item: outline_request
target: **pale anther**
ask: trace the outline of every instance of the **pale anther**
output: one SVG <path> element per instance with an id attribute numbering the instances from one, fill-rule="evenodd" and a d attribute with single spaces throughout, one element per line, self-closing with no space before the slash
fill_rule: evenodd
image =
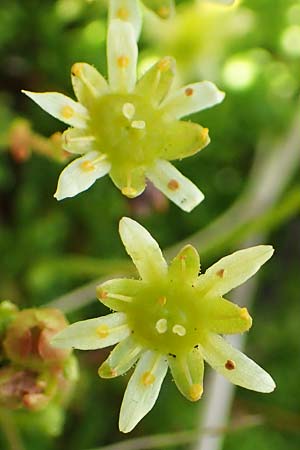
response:
<path id="1" fill-rule="evenodd" d="M 129 58 L 126 56 L 119 56 L 117 59 L 117 63 L 120 68 L 126 68 L 128 66 L 129 62 Z"/>
<path id="2" fill-rule="evenodd" d="M 179 336 L 184 336 L 186 335 L 186 331 L 185 327 L 179 324 L 175 324 L 172 329 L 172 331 L 173 333 L 178 335 Z"/>
<path id="3" fill-rule="evenodd" d="M 117 17 L 122 20 L 127 20 L 129 16 L 129 14 L 128 10 L 124 7 L 121 7 L 117 10 L 116 15 Z"/>
<path id="4" fill-rule="evenodd" d="M 67 105 L 63 107 L 61 111 L 62 116 L 64 119 L 68 119 L 72 117 L 73 117 L 74 113 L 74 112 L 73 108 Z"/>
<path id="5" fill-rule="evenodd" d="M 86 172 L 89 172 L 94 170 L 95 168 L 94 164 L 92 162 L 88 161 L 83 161 L 80 165 L 81 169 Z"/>
<path id="6" fill-rule="evenodd" d="M 165 333 L 166 332 L 168 327 L 167 324 L 167 320 L 163 318 L 157 321 L 155 327 L 158 333 L 161 334 Z"/>
<path id="7" fill-rule="evenodd" d="M 128 197 L 132 197 L 131 198 L 135 197 L 137 193 L 136 189 L 135 189 L 130 186 L 126 186 L 121 189 L 122 194 Z"/>
<path id="8" fill-rule="evenodd" d="M 202 395 L 203 391 L 203 386 L 200 384 L 192 384 L 190 388 L 189 394 L 192 401 L 196 401 L 200 399 Z"/>
<path id="9" fill-rule="evenodd" d="M 241 319 L 247 320 L 252 318 L 251 317 L 246 307 L 243 307 L 242 309 L 241 307 L 240 314 Z"/>
<path id="10" fill-rule="evenodd" d="M 97 335 L 101 338 L 104 338 L 108 336 L 109 334 L 109 327 L 105 324 L 98 326 L 96 330 Z"/>
<path id="11" fill-rule="evenodd" d="M 147 126 L 146 125 L 145 121 L 141 120 L 136 120 L 131 123 L 131 127 L 137 129 L 143 129 Z"/>
<path id="12" fill-rule="evenodd" d="M 155 376 L 150 372 L 146 372 L 142 375 L 141 379 L 142 383 L 144 386 L 148 386 L 154 383 L 155 379 Z"/>
<path id="13" fill-rule="evenodd" d="M 131 103 L 124 103 L 124 104 L 122 108 L 122 112 L 125 118 L 128 118 L 126 119 L 131 120 L 133 117 L 135 113 L 135 106 Z"/>

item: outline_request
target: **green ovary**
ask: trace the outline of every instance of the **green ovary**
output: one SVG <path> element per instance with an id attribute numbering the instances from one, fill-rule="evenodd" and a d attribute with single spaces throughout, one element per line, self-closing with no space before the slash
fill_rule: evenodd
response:
<path id="1" fill-rule="evenodd" d="M 181 284 L 174 282 L 160 282 L 146 286 L 134 298 L 132 303 L 128 306 L 127 313 L 129 325 L 133 331 L 135 337 L 139 343 L 145 347 L 158 351 L 164 354 L 169 354 L 176 355 L 188 352 L 194 347 L 201 342 L 206 331 L 205 322 L 206 311 L 205 304 L 198 298 L 192 286 Z"/>
<path id="2" fill-rule="evenodd" d="M 133 94 L 132 95 L 108 94 L 96 100 L 89 110 L 90 116 L 89 132 L 96 137 L 96 145 L 100 152 L 106 154 L 113 167 L 118 167 L 127 170 L 141 166 L 146 167 L 150 165 L 158 156 L 164 145 L 163 131 L 162 114 L 159 110 L 155 110 L 148 102 L 146 103 L 143 98 Z"/>

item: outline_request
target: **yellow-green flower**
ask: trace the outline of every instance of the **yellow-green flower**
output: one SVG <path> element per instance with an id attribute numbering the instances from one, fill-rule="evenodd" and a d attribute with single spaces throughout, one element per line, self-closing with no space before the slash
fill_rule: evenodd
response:
<path id="1" fill-rule="evenodd" d="M 171 57 L 164 58 L 155 64 L 140 80 L 136 82 L 137 47 L 134 29 L 130 23 L 117 19 L 110 22 L 107 41 L 108 73 L 109 83 L 105 80 L 95 68 L 85 63 L 76 63 L 72 69 L 72 82 L 78 102 L 56 92 L 42 93 L 24 92 L 47 112 L 71 126 L 63 135 L 63 146 L 67 151 L 81 156 L 70 163 L 61 173 L 55 195 L 58 200 L 68 197 L 72 197 L 87 189 L 99 178 L 109 173 L 110 177 L 123 194 L 129 197 L 136 197 L 144 191 L 147 178 L 168 197 L 185 211 L 190 211 L 203 200 L 204 196 L 198 188 L 178 171 L 169 161 L 175 159 L 180 159 L 196 153 L 209 143 L 208 130 L 195 123 L 179 120 L 180 118 L 212 106 L 222 101 L 225 95 L 212 83 L 207 81 L 191 84 L 179 89 L 173 88 L 175 69 L 175 63 Z"/>
<path id="2" fill-rule="evenodd" d="M 200 264 L 198 252 L 190 245 L 184 247 L 168 266 L 157 243 L 143 227 L 129 218 L 123 218 L 120 222 L 120 235 L 127 251 L 137 268 L 141 279 L 114 279 L 99 286 L 97 291 L 100 301 L 116 312 L 106 316 L 74 323 L 54 337 L 53 344 L 61 348 L 96 349 L 119 343 L 99 369 L 99 375 L 104 378 L 111 378 L 123 374 L 138 362 L 128 384 L 121 407 L 119 427 L 122 432 L 129 432 L 151 410 L 158 396 L 160 388 L 169 366 L 176 385 L 182 394 L 191 401 L 200 400 L 203 390 L 204 360 L 233 383 L 249 389 L 261 392 L 271 392 L 276 386 L 270 375 L 245 355 L 232 347 L 220 334 L 232 334 L 246 332 L 251 326 L 252 320 L 246 308 L 241 308 L 222 297 L 228 292 L 243 283 L 257 271 L 273 254 L 273 247 L 263 245 L 242 250 L 224 258 L 209 268 L 204 274 L 200 275 Z"/>

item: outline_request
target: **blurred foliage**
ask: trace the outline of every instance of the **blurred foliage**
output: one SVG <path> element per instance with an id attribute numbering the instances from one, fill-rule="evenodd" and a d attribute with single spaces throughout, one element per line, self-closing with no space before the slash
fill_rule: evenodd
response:
<path id="1" fill-rule="evenodd" d="M 226 102 L 212 110 L 198 114 L 193 119 L 210 128 L 212 144 L 202 153 L 177 164 L 181 170 L 205 191 L 206 201 L 188 215 L 174 206 L 145 196 L 136 204 L 123 198 L 107 178 L 100 180 L 88 191 L 74 198 L 58 203 L 53 197 L 61 165 L 56 153 L 42 151 L 27 138 L 27 158 L 16 158 L 11 137 L 16 121 L 26 120 L 32 136 L 39 137 L 48 150 L 52 145 L 48 138 L 65 127 L 41 110 L 20 93 L 21 88 L 38 91 L 62 91 L 72 96 L 69 73 L 72 64 L 77 61 L 89 62 L 105 73 L 106 2 L 102 0 L 2 0 L 0 8 L 0 56 L 1 60 L 0 89 L 0 234 L 1 266 L 0 296 L 15 301 L 21 308 L 41 305 L 94 278 L 123 270 L 125 254 L 117 234 L 118 219 L 124 215 L 131 215 L 145 225 L 163 247 L 173 244 L 207 225 L 232 204 L 245 187 L 257 144 L 263 134 L 278 138 L 285 133 L 296 111 L 300 89 L 300 0 L 245 0 L 227 9 L 190 0 L 177 2 L 177 15 L 166 24 L 149 12 L 145 12 L 145 28 L 140 43 L 140 68 L 141 72 L 159 55 L 171 54 L 177 58 L 182 80 L 186 82 L 209 78 L 227 93 Z M 254 413 L 263 417 L 265 423 L 256 429 L 236 431 L 225 439 L 225 450 L 299 449 L 300 410 L 299 317 L 299 286 L 300 236 L 299 201 L 281 221 L 277 208 L 264 220 L 264 232 L 273 229 L 269 240 L 276 248 L 276 254 L 260 275 L 260 286 L 254 309 L 254 327 L 249 336 L 247 353 L 265 367 L 277 381 L 278 387 L 274 393 L 266 396 L 238 389 L 232 417 Z M 100 381 L 96 370 L 105 357 L 106 351 L 79 353 L 82 370 L 80 385 L 66 419 L 64 434 L 54 439 L 48 436 L 56 433 L 42 427 L 46 423 L 55 430 L 63 419 L 54 409 L 45 419 L 39 414 L 29 419 L 20 414 L 18 418 L 26 448 L 32 450 L 87 449 L 123 439 L 117 430 L 118 410 L 128 375 L 120 380 Z M 142 422 L 132 436 L 192 429 L 197 425 L 200 405 L 189 404 L 178 394 L 169 376 L 155 408 Z M 71 321 L 105 314 L 105 308 L 96 303 L 70 315 Z M 299 193 L 299 168 L 296 176 L 289 184 L 289 192 Z M 217 260 L 223 253 L 219 246 L 210 259 Z M 0 448 L 7 449 L 5 438 L 0 433 Z M 232 239 L 234 250 L 240 245 L 237 239 Z M 268 146 L 262 150 L 267 153 L 273 150 Z M 207 267 L 210 261 L 205 259 L 202 266 Z M 173 450 L 186 448 L 174 445 Z"/>

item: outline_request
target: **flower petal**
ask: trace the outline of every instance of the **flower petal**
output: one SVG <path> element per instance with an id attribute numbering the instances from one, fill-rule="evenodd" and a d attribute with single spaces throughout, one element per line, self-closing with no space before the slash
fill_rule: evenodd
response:
<path id="1" fill-rule="evenodd" d="M 275 383 L 270 375 L 253 361 L 239 351 L 235 349 L 221 337 L 210 333 L 201 347 L 201 350 L 205 359 L 211 367 L 224 376 L 230 381 L 235 384 L 251 390 L 267 393 L 273 391 L 275 387 Z"/>
<path id="2" fill-rule="evenodd" d="M 123 278 L 125 279 L 113 279 L 105 282 L 97 287 L 97 295 L 99 299 L 103 304 L 112 309 L 118 311 L 126 311 L 127 307 L 132 301 L 134 296 L 136 295 L 143 285 L 143 282 L 136 280 Z"/>
<path id="3" fill-rule="evenodd" d="M 173 160 L 176 159 L 181 159 L 196 153 L 205 147 L 211 142 L 208 133 L 208 129 L 204 128 L 200 125 L 192 122 L 180 121 L 173 121 L 166 125 L 164 132 L 164 139 L 167 144 L 162 150 L 160 155 L 161 159 Z"/>
<path id="4" fill-rule="evenodd" d="M 109 9 L 109 21 L 116 19 L 122 20 L 123 21 L 128 22 L 132 25 L 135 32 L 136 39 L 138 39 L 141 30 L 142 20 L 141 13 L 138 0 L 110 0 Z"/>
<path id="5" fill-rule="evenodd" d="M 109 83 L 112 90 L 116 92 L 132 92 L 134 89 L 136 81 L 136 75 L 137 57 L 138 53 L 134 29 L 129 23 L 117 19 L 110 22 L 108 30 L 107 43 L 107 51 L 108 67 Z"/>
<path id="6" fill-rule="evenodd" d="M 231 290 L 243 283 L 256 273 L 259 269 L 272 255 L 274 251 L 273 247 L 268 245 L 260 245 L 250 248 L 241 250 L 234 253 L 221 259 L 207 270 L 204 275 L 200 276 L 197 283 L 200 289 L 205 290 L 209 296 L 218 297 L 222 296 Z"/>
<path id="7" fill-rule="evenodd" d="M 210 331 L 220 334 L 231 334 L 242 333 L 250 329 L 252 323 L 252 319 L 246 308 L 242 308 L 231 302 L 220 297 L 218 298 L 209 299 L 205 305 L 205 310 L 207 315 L 206 320 L 207 326 Z"/>
<path id="8" fill-rule="evenodd" d="M 116 377 L 125 373 L 134 365 L 141 353 L 143 349 L 134 339 L 131 335 L 124 340 L 119 343 L 110 354 L 106 360 L 100 367 L 98 371 L 99 376 L 103 378 L 112 378 Z"/>
<path id="9" fill-rule="evenodd" d="M 164 100 L 160 106 L 170 117 L 177 119 L 211 107 L 221 102 L 224 98 L 225 94 L 219 90 L 214 84 L 208 81 L 203 81 L 185 86 L 173 92 Z"/>
<path id="10" fill-rule="evenodd" d="M 151 102 L 153 106 L 157 106 L 165 97 L 168 93 L 171 87 L 175 77 L 175 73 L 176 63 L 174 59 L 170 57 L 165 57 L 152 66 L 139 80 L 135 89 L 135 93 L 144 97 L 148 97 Z"/>
<path id="11" fill-rule="evenodd" d="M 167 264 L 164 258 L 157 242 L 153 238 L 148 231 L 137 222 L 124 216 L 120 221 L 119 228 L 120 235 L 127 252 L 132 259 L 142 279 L 148 281 L 166 275 L 167 271 Z"/>
<path id="12" fill-rule="evenodd" d="M 115 185 L 121 190 L 122 194 L 130 198 L 134 198 L 141 194 L 144 190 L 146 186 L 144 169 L 141 167 L 127 168 L 120 164 L 121 165 L 113 165 L 110 172 L 110 176 Z"/>
<path id="13" fill-rule="evenodd" d="M 82 350 L 91 350 L 103 348 L 115 344 L 128 337 L 131 332 L 127 324 L 127 319 L 126 314 L 119 312 L 100 317 L 77 322 L 69 326 L 55 336 L 51 342 L 55 347 L 62 348 L 74 348 Z"/>
<path id="14" fill-rule="evenodd" d="M 96 68 L 86 63 L 77 63 L 72 66 L 71 72 L 71 76 L 73 88 L 77 98 L 79 101 L 81 103 L 87 107 L 90 107 L 91 103 L 96 99 L 108 92 L 109 88 L 107 83 L 103 76 L 98 72 Z"/>
<path id="15" fill-rule="evenodd" d="M 172 201 L 184 211 L 189 212 L 199 204 L 204 198 L 203 194 L 189 179 L 184 176 L 170 163 L 164 160 L 158 160 L 146 171 L 146 175 L 152 183 Z"/>
<path id="16" fill-rule="evenodd" d="M 96 140 L 94 136 L 88 135 L 86 130 L 75 128 L 69 128 L 65 130 L 62 136 L 62 144 L 64 149 L 70 153 L 75 154 L 83 154 L 94 151 L 97 151 L 96 144 Z"/>
<path id="17" fill-rule="evenodd" d="M 130 380 L 126 389 L 121 407 L 119 423 L 120 432 L 121 431 L 125 433 L 130 432 L 145 415 L 151 410 L 155 403 L 159 394 L 160 388 L 168 369 L 168 365 L 165 357 L 153 351 L 147 351 L 142 355 Z"/>
<path id="18" fill-rule="evenodd" d="M 60 93 L 52 92 L 40 93 L 36 93 L 23 90 L 21 91 L 25 94 L 41 107 L 41 108 L 54 117 L 69 125 L 80 128 L 85 128 L 88 117 L 88 112 L 85 107 L 66 96 Z"/>
<path id="19" fill-rule="evenodd" d="M 187 245 L 182 248 L 175 258 L 172 261 L 169 267 L 169 277 L 174 280 L 182 279 L 185 283 L 193 284 L 197 279 L 199 274 L 200 268 L 200 260 L 199 255 L 195 248 L 191 245 Z"/>
<path id="20" fill-rule="evenodd" d="M 218 3 L 226 5 L 231 5 L 233 4 L 235 0 L 209 0 L 215 3 Z"/>
<path id="21" fill-rule="evenodd" d="M 59 201 L 67 197 L 72 197 L 83 191 L 87 190 L 97 179 L 102 177 L 108 173 L 111 166 L 106 157 L 94 151 L 95 152 L 90 152 L 80 158 L 78 158 L 71 162 L 61 173 L 58 182 L 57 189 L 54 195 Z"/>
<path id="22" fill-rule="evenodd" d="M 147 8 L 148 8 L 154 11 L 157 15 L 163 19 L 167 19 L 172 16 L 175 10 L 174 4 L 174 0 L 143 0 L 143 2 Z"/>
<path id="23" fill-rule="evenodd" d="M 176 358 L 169 356 L 168 361 L 175 383 L 181 393 L 190 401 L 196 401 L 201 398 L 203 391 L 203 383 L 204 367 L 203 358 L 200 352 L 196 347 L 192 351 L 185 356 L 180 355 L 176 355 Z"/>

